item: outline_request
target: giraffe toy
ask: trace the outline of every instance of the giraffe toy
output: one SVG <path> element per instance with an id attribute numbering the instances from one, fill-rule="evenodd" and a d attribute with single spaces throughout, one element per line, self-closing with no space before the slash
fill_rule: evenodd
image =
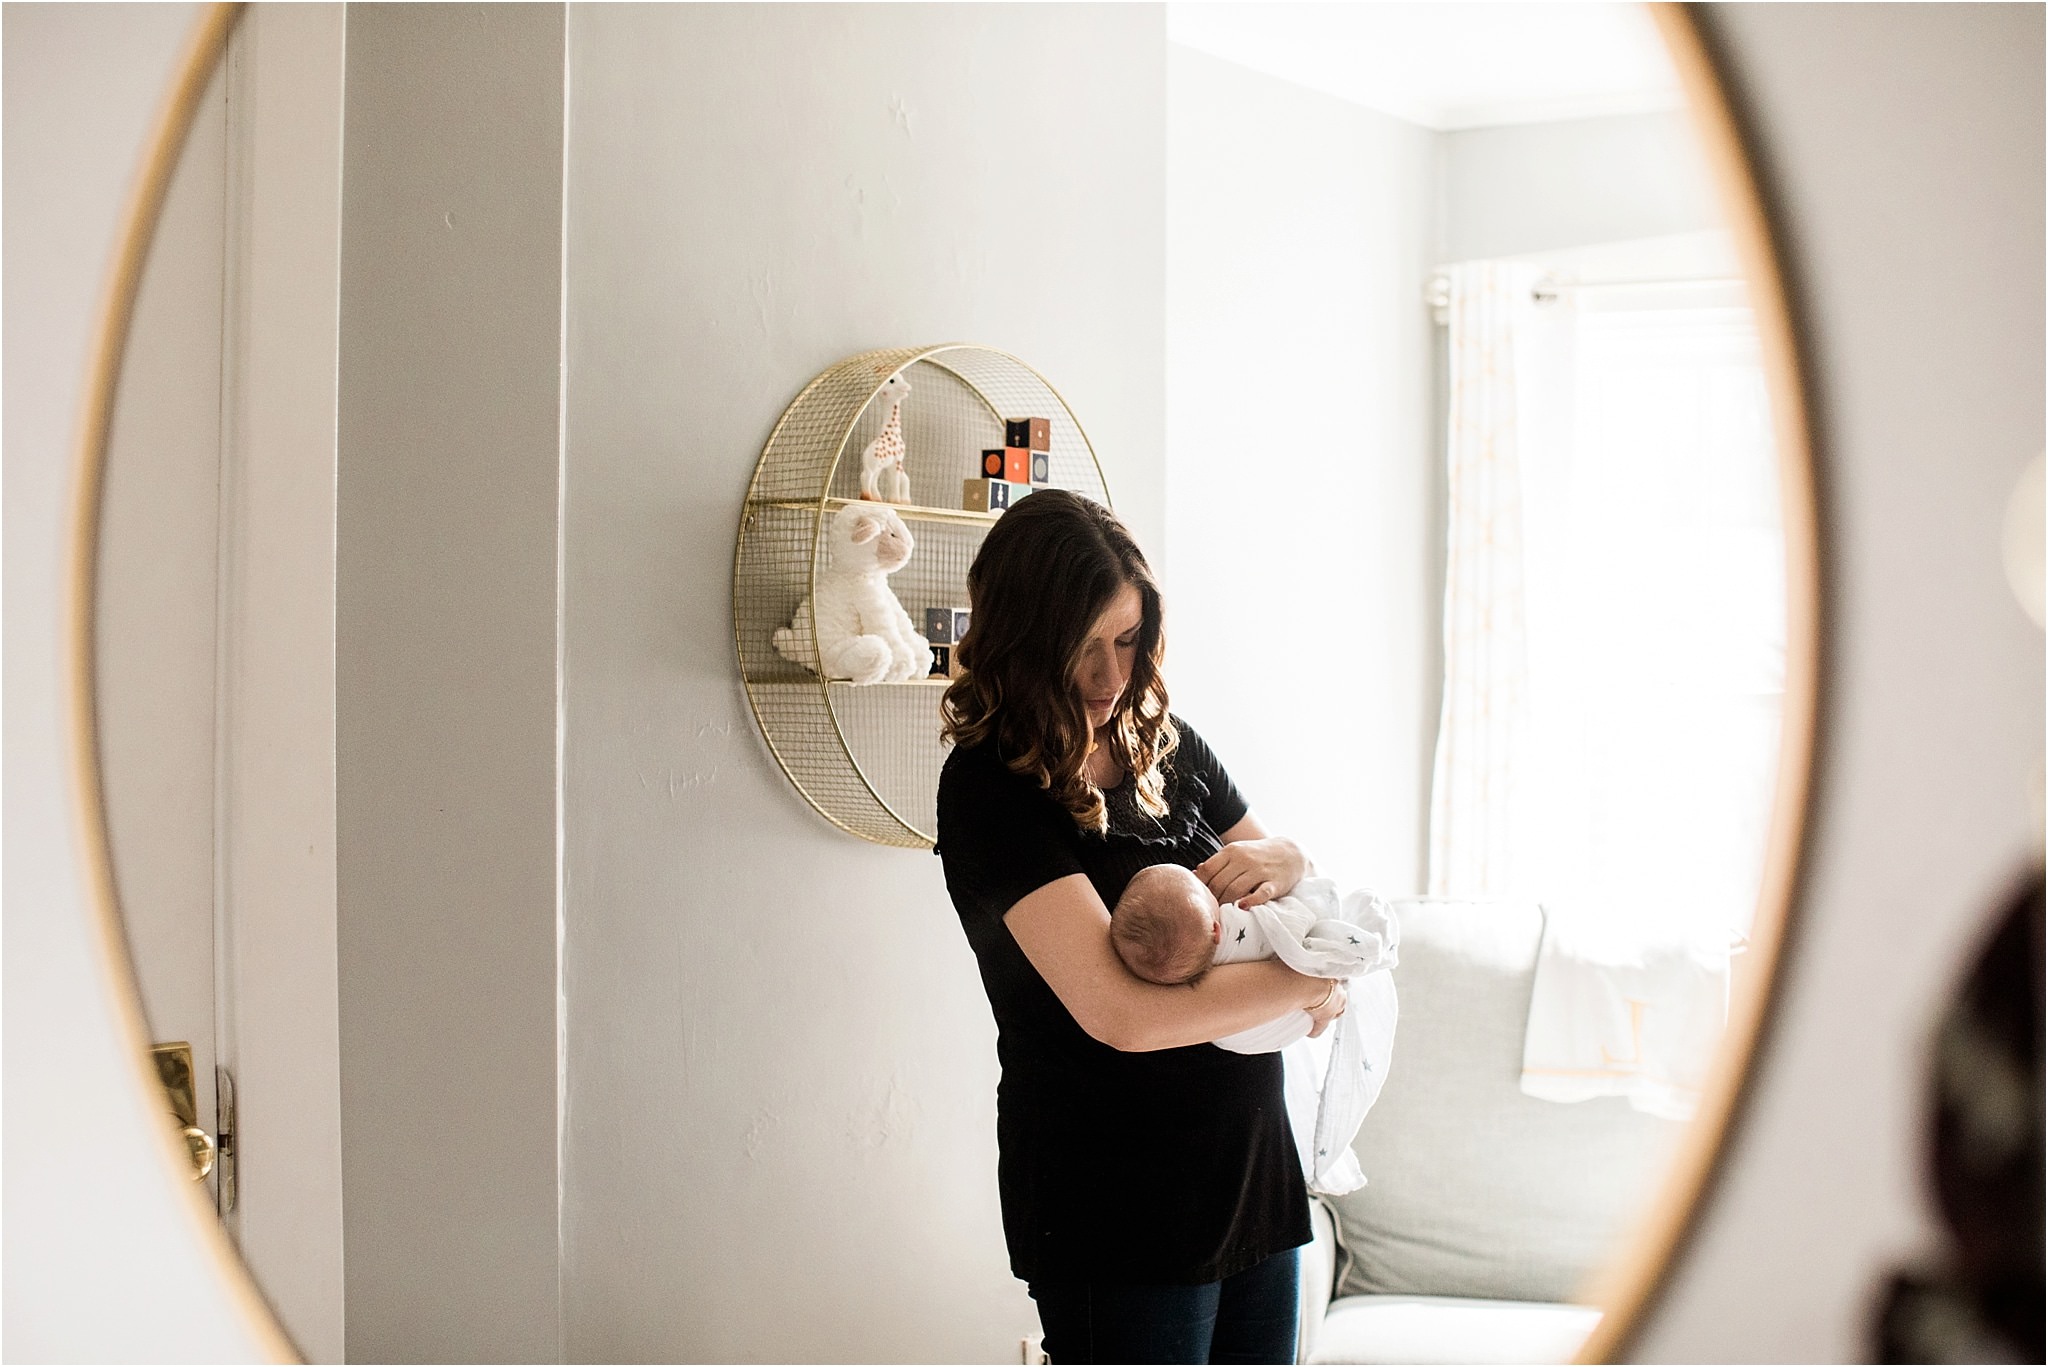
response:
<path id="1" fill-rule="evenodd" d="M 882 430 L 863 452 L 861 463 L 860 497 L 865 500 L 905 504 L 912 503 L 909 480 L 904 468 L 906 449 L 901 419 L 902 404 L 911 390 L 907 382 L 900 373 L 888 376 L 878 393 L 888 396 L 889 410 Z"/>

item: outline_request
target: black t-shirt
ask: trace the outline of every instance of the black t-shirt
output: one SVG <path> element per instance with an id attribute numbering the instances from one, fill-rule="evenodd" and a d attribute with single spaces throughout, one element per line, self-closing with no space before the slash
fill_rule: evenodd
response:
<path id="1" fill-rule="evenodd" d="M 1037 782 L 1009 771 L 992 743 L 956 749 L 944 766 L 938 793 L 938 848 L 950 893 L 978 964 L 999 1030 L 999 1189 L 1012 1270 L 1023 1281 L 1093 1281 L 1132 1284 L 1188 1284 L 1220 1280 L 1310 1239 L 1307 1198 L 1284 1101 L 1279 1054 L 1239 1055 L 1207 1044 L 1149 1052 L 1120 1052 L 1086 1035 L 1016 944 L 1002 918 L 1020 898 L 1061 877 L 1083 872 L 1111 908 L 1137 869 L 1167 861 L 1192 868 L 1220 848 L 1219 833 L 1241 821 L 1249 807 L 1205 743 L 1177 718 L 1181 741 L 1167 767 L 1169 816 L 1158 821 L 1138 807 L 1130 780 L 1105 795 L 1111 831 L 1086 834 Z"/>

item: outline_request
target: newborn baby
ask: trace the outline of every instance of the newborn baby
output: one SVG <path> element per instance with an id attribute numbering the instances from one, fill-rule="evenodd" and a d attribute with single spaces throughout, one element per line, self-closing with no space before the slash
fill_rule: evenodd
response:
<path id="1" fill-rule="evenodd" d="M 1349 1145 L 1380 1091 L 1390 1059 L 1397 1007 L 1390 969 L 1397 963 L 1398 929 L 1384 900 L 1362 889 L 1340 899 L 1330 879 L 1307 877 L 1288 895 L 1252 908 L 1220 904 L 1191 870 L 1161 863 L 1134 875 L 1112 913 L 1111 937 L 1117 953 L 1134 975 L 1165 986 L 1194 983 L 1215 964 L 1276 957 L 1306 975 L 1346 979 L 1351 1002 L 1337 1023 L 1315 1123 L 1311 1157 L 1305 1156 L 1311 1190 L 1335 1196 L 1365 1183 Z M 1263 1025 L 1216 1040 L 1216 1046 L 1242 1053 L 1273 1052 L 1305 1037 L 1314 1026 L 1308 1012 L 1297 1009 Z"/>
<path id="2" fill-rule="evenodd" d="M 1173 863 L 1147 866 L 1131 878 L 1112 915 L 1112 940 L 1125 965 L 1137 976 L 1160 985 L 1186 985 L 1199 980 L 1215 962 L 1223 941 L 1223 908 L 1193 872 Z"/>

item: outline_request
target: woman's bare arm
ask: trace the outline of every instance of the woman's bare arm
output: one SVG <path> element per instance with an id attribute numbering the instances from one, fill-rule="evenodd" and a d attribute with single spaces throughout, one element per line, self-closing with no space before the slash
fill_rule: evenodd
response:
<path id="1" fill-rule="evenodd" d="M 1248 813 L 1220 837 L 1223 848 L 1193 870 L 1220 902 L 1252 907 L 1289 893 L 1312 867 L 1304 851 L 1289 838 L 1271 836 L 1253 814 Z"/>
<path id="2" fill-rule="evenodd" d="M 1204 1043 L 1263 1023 L 1294 1009 L 1310 1009 L 1319 1029 L 1343 1010 L 1345 991 L 1340 983 L 1299 975 L 1276 960 L 1218 966 L 1193 986 L 1158 986 L 1131 974 L 1111 946 L 1109 913 L 1085 875 L 1073 874 L 1046 885 L 1015 903 L 1003 920 L 1023 952 L 1077 1022 L 1092 1037 L 1121 1051 L 1146 1051 Z"/>

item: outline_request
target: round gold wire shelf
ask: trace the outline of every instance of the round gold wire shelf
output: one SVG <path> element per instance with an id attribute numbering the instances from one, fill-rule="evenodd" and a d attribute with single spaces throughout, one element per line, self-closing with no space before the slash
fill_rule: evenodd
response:
<path id="1" fill-rule="evenodd" d="M 866 685 L 822 678 L 779 654 L 771 640 L 812 593 L 823 562 L 833 513 L 859 497 L 860 456 L 887 421 L 888 401 L 875 401 L 889 377 L 901 373 L 910 388 L 901 417 L 912 503 L 892 505 L 917 543 L 910 561 L 890 577 L 890 586 L 920 631 L 928 608 L 966 608 L 966 571 L 998 514 L 964 508 L 963 484 L 980 475 L 981 452 L 1004 446 L 1007 420 L 1043 417 L 1050 425 L 1047 487 L 1066 488 L 1109 506 L 1100 464 L 1076 417 L 1042 376 L 1013 355 L 978 345 L 950 345 L 875 350 L 846 358 L 814 378 L 784 412 L 766 442 L 743 508 L 734 561 L 733 603 L 736 652 L 749 701 L 771 752 L 801 795 L 833 825 L 876 844 L 927 849 L 935 843 L 937 782 L 944 755 L 938 711 L 948 678 Z"/>

